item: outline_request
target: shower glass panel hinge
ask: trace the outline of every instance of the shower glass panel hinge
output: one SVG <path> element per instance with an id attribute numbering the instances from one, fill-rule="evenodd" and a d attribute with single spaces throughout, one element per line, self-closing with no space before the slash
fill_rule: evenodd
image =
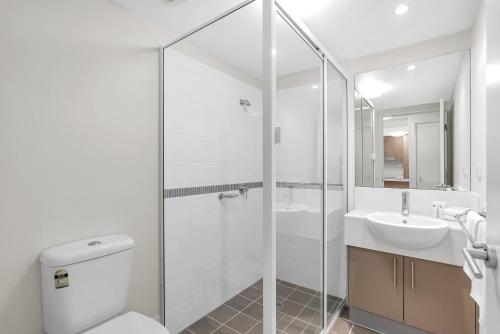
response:
<path id="1" fill-rule="evenodd" d="M 275 139 L 275 144 L 280 144 L 281 140 L 281 128 L 279 127 L 275 127 L 275 135 L 274 133 Z"/>
<path id="2" fill-rule="evenodd" d="M 166 199 L 167 197 L 167 191 L 165 188 L 163 191 L 163 198 Z"/>

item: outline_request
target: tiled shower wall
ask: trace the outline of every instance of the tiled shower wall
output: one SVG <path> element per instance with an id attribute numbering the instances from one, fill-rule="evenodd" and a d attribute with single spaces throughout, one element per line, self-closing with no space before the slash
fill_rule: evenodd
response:
<path id="1" fill-rule="evenodd" d="M 254 110 L 260 109 L 262 92 L 243 76 L 229 75 L 229 68 L 221 68 L 220 62 L 201 61 L 174 50 L 166 52 L 165 71 L 165 185 L 167 189 L 262 181 L 262 118 L 253 116 L 245 112 L 239 104 L 240 99 L 249 99 Z M 262 277 L 262 188 L 250 188 L 247 199 L 241 197 L 219 201 L 217 192 L 189 196 L 166 198 L 165 205 L 166 322 L 170 332 L 176 333 L 203 316 Z"/>
<path id="2" fill-rule="evenodd" d="M 261 109 L 262 94 L 256 82 L 208 56 L 193 55 L 183 50 L 167 50 L 165 65 L 165 186 L 167 190 L 165 204 L 165 243 L 166 319 L 168 329 L 174 334 L 185 328 L 262 277 L 262 118 L 245 112 L 239 103 L 240 99 L 248 99 L 254 112 Z M 321 243 L 322 223 L 320 210 L 321 188 L 321 138 L 318 133 L 321 127 L 317 117 L 319 110 L 319 95 L 306 101 L 294 87 L 278 92 L 278 120 L 282 130 L 282 140 L 278 148 L 278 201 L 288 201 L 289 187 L 293 187 L 294 201 L 308 206 L 308 213 L 295 217 L 296 226 L 288 219 L 278 219 L 277 254 L 277 277 L 318 291 L 321 286 Z M 329 230 L 328 240 L 329 272 L 328 293 L 338 297 L 344 296 L 339 253 L 342 247 L 342 227 L 343 221 L 341 180 L 332 177 L 329 189 Z M 240 183 L 248 183 L 248 198 L 241 197 L 219 200 L 218 193 L 222 191 L 236 191 Z M 332 155 L 328 165 L 337 167 L 337 155 Z"/>

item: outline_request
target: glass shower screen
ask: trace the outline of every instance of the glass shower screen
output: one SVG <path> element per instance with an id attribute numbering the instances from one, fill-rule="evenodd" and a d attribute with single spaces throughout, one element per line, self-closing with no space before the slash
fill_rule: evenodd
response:
<path id="1" fill-rule="evenodd" d="M 276 293 L 275 322 L 277 330 L 286 333 L 318 333 L 329 325 L 345 300 L 345 255 L 342 237 L 343 216 L 346 196 L 343 153 L 345 149 L 346 80 L 328 60 L 326 56 L 285 12 L 278 8 L 275 18 L 276 47 L 272 52 L 276 58 L 276 90 L 271 92 L 276 102 L 273 143 L 264 138 L 266 110 L 263 106 L 267 78 L 264 74 L 264 41 L 262 0 L 244 3 L 179 39 L 162 47 L 162 165 L 163 215 L 162 230 L 164 289 L 163 303 L 165 324 L 171 333 L 262 333 L 270 317 L 264 317 L 264 306 Z M 272 220 L 276 229 L 269 229 L 264 200 L 264 166 L 270 167 L 275 173 Z M 263 272 L 276 272 L 275 290 L 264 292 Z M 264 247 L 266 238 L 276 247 L 275 261 L 267 262 L 274 249 Z M 277 158 L 270 164 L 264 152 L 271 146 Z"/>

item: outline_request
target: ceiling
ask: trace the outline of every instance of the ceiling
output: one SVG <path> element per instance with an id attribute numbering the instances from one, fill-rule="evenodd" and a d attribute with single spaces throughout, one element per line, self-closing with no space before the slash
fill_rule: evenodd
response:
<path id="1" fill-rule="evenodd" d="M 309 13 L 297 4 L 304 4 L 305 0 L 281 0 L 282 5 L 291 11 L 298 9 L 302 20 L 331 53 L 340 61 L 352 59 L 389 50 L 470 29 L 479 6 L 479 0 L 307 0 L 307 8 L 317 7 L 316 13 Z M 212 18 L 242 2 L 242 0 L 177 0 L 170 4 L 164 0 L 109 0 L 121 7 L 143 17 L 152 23 L 175 35 L 182 35 Z M 241 39 L 237 33 L 230 33 L 249 27 L 243 22 L 235 22 L 233 29 L 226 32 L 224 38 L 226 45 L 231 45 Z M 395 7 L 402 2 L 408 4 L 410 9 L 407 14 L 400 16 L 394 14 Z M 260 10 L 253 12 L 254 17 L 253 21 L 258 23 L 260 19 Z M 216 40 L 212 39 L 212 48 L 221 47 Z M 260 24 L 250 27 L 259 32 Z"/>
<path id="2" fill-rule="evenodd" d="M 464 52 L 460 52 L 433 58 L 409 64 L 378 70 L 357 75 L 355 79 L 356 88 L 359 91 L 360 84 L 364 81 L 369 80 L 384 84 L 387 89 L 380 97 L 373 97 L 369 99 L 376 110 L 418 105 L 428 103 L 437 103 L 442 97 L 445 101 L 449 101 L 452 95 L 462 61 L 464 56 Z M 408 71 L 408 65 L 415 65 L 415 69 Z"/>

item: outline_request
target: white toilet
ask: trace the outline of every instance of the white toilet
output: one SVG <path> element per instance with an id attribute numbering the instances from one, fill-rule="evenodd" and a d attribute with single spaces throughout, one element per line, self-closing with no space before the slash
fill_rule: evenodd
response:
<path id="1" fill-rule="evenodd" d="M 133 255 L 134 241 L 130 237 L 123 235 L 110 235 L 73 242 L 47 249 L 40 255 L 42 288 L 44 329 L 49 334 L 73 334 L 77 333 L 94 334 L 170 334 L 159 322 L 133 311 L 117 316 L 126 306 Z"/>

